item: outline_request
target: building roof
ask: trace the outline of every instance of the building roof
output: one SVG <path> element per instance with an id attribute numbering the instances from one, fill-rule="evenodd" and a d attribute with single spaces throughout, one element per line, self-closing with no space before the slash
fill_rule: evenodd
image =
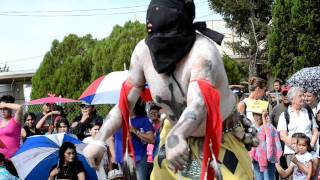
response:
<path id="1" fill-rule="evenodd" d="M 36 69 L 32 69 L 30 70 L 26 70 L 14 71 L 4 72 L 0 72 L 0 84 L 3 84 L 12 83 L 14 80 L 15 82 L 20 81 L 30 81 L 35 73 L 36 71 Z"/>

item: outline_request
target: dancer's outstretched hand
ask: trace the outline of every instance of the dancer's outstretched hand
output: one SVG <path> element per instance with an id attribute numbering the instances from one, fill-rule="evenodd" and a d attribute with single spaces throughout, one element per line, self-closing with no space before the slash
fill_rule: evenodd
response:
<path id="1" fill-rule="evenodd" d="M 105 148 L 101 146 L 91 143 L 89 143 L 83 151 L 83 153 L 86 157 L 87 158 L 89 163 L 92 168 L 98 169 L 99 167 L 99 165 L 103 157 L 105 150 Z"/>
<path id="2" fill-rule="evenodd" d="M 169 134 L 166 141 L 166 158 L 173 167 L 175 171 L 179 170 L 183 170 L 183 166 L 185 165 L 189 158 L 189 149 L 188 145 L 186 141 L 181 135 L 177 134 Z"/>

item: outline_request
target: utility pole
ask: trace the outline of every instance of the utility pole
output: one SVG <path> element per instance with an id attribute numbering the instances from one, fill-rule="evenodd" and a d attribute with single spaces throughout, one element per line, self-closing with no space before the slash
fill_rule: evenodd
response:
<path id="1" fill-rule="evenodd" d="M 2 68 L 0 65 L 0 72 L 9 72 L 9 67 L 6 62 L 5 64 Z"/>

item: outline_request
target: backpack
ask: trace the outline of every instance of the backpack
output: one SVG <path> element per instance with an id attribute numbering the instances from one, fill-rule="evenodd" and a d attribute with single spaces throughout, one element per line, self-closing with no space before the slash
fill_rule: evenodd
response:
<path id="1" fill-rule="evenodd" d="M 314 115 L 312 109 L 308 106 L 303 107 L 306 108 L 308 113 L 309 120 L 311 121 L 311 131 L 313 127 L 313 123 L 312 120 L 314 117 Z M 287 131 L 289 131 L 288 129 L 288 125 L 290 121 L 290 116 L 288 112 L 288 107 L 286 107 L 284 113 L 284 115 L 286 122 Z"/>

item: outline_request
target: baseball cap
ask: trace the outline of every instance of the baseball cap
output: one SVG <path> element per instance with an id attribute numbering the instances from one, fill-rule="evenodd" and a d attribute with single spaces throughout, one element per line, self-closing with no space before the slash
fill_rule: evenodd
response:
<path id="1" fill-rule="evenodd" d="M 281 94 L 285 96 L 286 96 L 289 90 L 289 87 L 283 87 L 281 90 Z"/>

